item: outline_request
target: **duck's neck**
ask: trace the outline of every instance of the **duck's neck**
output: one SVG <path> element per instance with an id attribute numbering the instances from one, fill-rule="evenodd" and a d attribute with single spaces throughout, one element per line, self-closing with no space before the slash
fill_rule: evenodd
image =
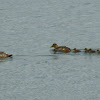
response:
<path id="1" fill-rule="evenodd" d="M 55 47 L 55 49 L 58 48 L 58 45 L 55 45 L 54 49 Z"/>

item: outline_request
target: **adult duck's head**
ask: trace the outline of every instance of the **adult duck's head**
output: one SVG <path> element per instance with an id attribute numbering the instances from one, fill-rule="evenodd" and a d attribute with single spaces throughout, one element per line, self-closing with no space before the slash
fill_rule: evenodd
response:
<path id="1" fill-rule="evenodd" d="M 51 47 L 57 48 L 58 46 L 55 42 Z"/>

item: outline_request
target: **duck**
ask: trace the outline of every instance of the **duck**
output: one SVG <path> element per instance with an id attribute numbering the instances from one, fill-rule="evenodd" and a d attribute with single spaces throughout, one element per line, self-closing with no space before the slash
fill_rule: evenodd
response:
<path id="1" fill-rule="evenodd" d="M 97 53 L 100 53 L 100 50 L 97 50 Z"/>
<path id="2" fill-rule="evenodd" d="M 0 58 L 3 58 L 12 57 L 12 54 L 10 54 L 10 55 L 4 52 L 0 52 Z"/>
<path id="3" fill-rule="evenodd" d="M 79 52 L 81 52 L 81 50 L 74 48 L 73 51 L 74 53 Z"/>
<path id="4" fill-rule="evenodd" d="M 89 49 L 85 48 L 84 47 L 85 53 L 89 52 Z"/>
<path id="5" fill-rule="evenodd" d="M 97 51 L 90 49 L 89 48 L 89 53 L 95 53 Z"/>
<path id="6" fill-rule="evenodd" d="M 68 47 L 64 46 L 59 46 L 55 43 L 50 47 L 54 47 L 54 51 L 57 52 L 70 52 L 72 50 Z"/>

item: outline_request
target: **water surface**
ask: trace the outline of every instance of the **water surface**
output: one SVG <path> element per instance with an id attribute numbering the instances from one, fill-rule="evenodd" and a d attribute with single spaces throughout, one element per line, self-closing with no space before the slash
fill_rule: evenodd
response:
<path id="1" fill-rule="evenodd" d="M 72 49 L 76 47 L 80 49 L 89 48 L 96 49 L 100 48 L 99 42 L 100 38 L 100 1 L 98 0 L 93 1 L 89 0 L 52 0 L 54 1 L 48 0 L 7 0 L 0 0 L 0 51 L 4 51 L 10 54 L 13 54 L 13 58 L 0 59 L 0 100 L 100 100 L 100 54 L 95 53 L 93 54 L 85 54 L 84 52 L 76 53 L 72 53 L 56 54 L 52 53 L 50 47 L 53 43 L 57 43 L 59 45 L 64 45 L 69 47 Z"/>

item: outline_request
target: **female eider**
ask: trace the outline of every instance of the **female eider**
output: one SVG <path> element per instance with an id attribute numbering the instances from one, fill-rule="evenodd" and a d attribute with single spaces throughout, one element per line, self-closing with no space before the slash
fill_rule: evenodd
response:
<path id="1" fill-rule="evenodd" d="M 54 47 L 54 51 L 59 52 L 68 52 L 72 50 L 68 47 L 64 46 L 59 46 L 55 43 L 50 47 Z"/>
<path id="2" fill-rule="evenodd" d="M 4 52 L 0 52 L 0 58 L 3 58 L 12 57 L 12 54 L 10 54 L 10 55 Z"/>

